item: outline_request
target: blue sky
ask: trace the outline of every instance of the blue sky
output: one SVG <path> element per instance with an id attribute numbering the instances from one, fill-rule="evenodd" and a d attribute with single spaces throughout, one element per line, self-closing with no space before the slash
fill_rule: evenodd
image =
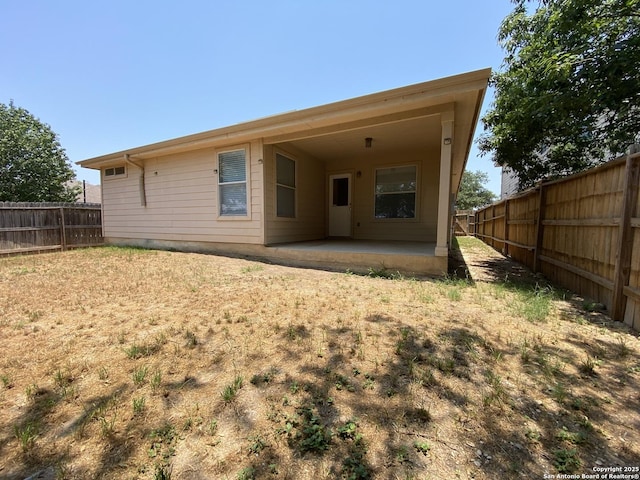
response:
<path id="1" fill-rule="evenodd" d="M 487 67 L 498 69 L 504 56 L 495 39 L 500 22 L 513 8 L 509 0 L 388 1 L 332 0 L 205 1 L 89 0 L 0 0 L 0 103 L 12 101 L 52 127 L 72 162 L 129 148 L 293 110 L 301 109 Z M 499 172 L 488 157 L 479 158 L 474 145 L 467 169 L 486 171 L 490 177 L 489 189 L 500 194 Z M 99 184 L 98 172 L 75 167 L 79 178 Z M 490 105 L 492 91 L 486 96 L 484 110 Z"/>

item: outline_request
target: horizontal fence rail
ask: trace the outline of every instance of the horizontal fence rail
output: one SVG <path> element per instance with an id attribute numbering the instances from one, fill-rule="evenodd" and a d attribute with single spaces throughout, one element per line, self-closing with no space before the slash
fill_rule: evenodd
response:
<path id="1" fill-rule="evenodd" d="M 640 153 L 625 156 L 593 169 L 559 180 L 540 183 L 537 187 L 501 201 L 477 211 L 474 219 L 475 235 L 493 248 L 538 272 L 560 285 L 605 305 L 613 320 L 622 321 L 640 331 L 640 201 L 638 192 L 640 180 Z"/>
<path id="2" fill-rule="evenodd" d="M 103 244 L 101 215 L 100 204 L 40 203 L 0 202 L 0 256 L 16 254 L 40 252 L 101 245 Z"/>

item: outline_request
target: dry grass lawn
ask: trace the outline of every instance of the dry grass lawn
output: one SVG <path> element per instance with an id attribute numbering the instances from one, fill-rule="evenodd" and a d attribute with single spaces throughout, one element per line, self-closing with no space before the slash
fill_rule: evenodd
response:
<path id="1" fill-rule="evenodd" d="M 23 478 L 39 473 L 39 478 L 244 479 L 366 479 L 543 478 L 544 473 L 593 473 L 593 467 L 640 465 L 640 340 L 622 326 L 583 309 L 581 302 L 556 289 L 511 275 L 475 281 L 391 278 L 309 270 L 207 255 L 111 248 L 100 248 L 0 259 L 0 478 Z M 461 247 L 478 265 L 486 251 L 474 240 L 466 240 Z"/>

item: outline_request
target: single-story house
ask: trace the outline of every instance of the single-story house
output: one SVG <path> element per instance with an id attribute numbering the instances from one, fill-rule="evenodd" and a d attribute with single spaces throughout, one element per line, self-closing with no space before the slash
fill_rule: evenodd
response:
<path id="1" fill-rule="evenodd" d="M 357 271 L 372 268 L 427 275 L 446 274 L 451 230 L 452 207 L 466 163 L 491 71 L 485 69 L 265 118 L 100 156 L 78 162 L 81 166 L 101 170 L 103 234 L 107 243 L 261 258 L 280 263 Z"/>

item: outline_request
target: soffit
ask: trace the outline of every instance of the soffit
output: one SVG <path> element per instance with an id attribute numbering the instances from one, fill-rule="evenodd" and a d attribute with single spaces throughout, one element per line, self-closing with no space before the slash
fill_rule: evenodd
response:
<path id="1" fill-rule="evenodd" d="M 286 143 L 319 160 L 325 161 L 352 158 L 369 153 L 377 155 L 383 155 L 393 152 L 398 152 L 417 150 L 431 150 L 439 148 L 441 124 L 439 115 L 432 115 L 427 117 L 415 118 L 382 124 L 375 124 L 324 135 L 292 140 Z M 372 144 L 370 148 L 365 148 L 365 138 L 372 138 Z"/>

